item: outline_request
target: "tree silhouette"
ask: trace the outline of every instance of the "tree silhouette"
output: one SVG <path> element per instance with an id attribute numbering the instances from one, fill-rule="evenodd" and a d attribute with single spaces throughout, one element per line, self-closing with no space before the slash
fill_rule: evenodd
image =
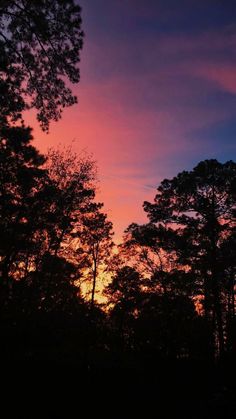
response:
<path id="1" fill-rule="evenodd" d="M 2 0 L 0 7 L 0 53 L 1 57 L 0 64 L 0 121 L 10 117 L 14 120 L 20 118 L 23 110 L 33 108 L 37 108 L 37 117 L 43 129 L 48 129 L 49 121 L 59 119 L 63 108 L 74 104 L 77 100 L 65 81 L 66 77 L 72 83 L 78 83 L 80 77 L 78 65 L 79 61 L 79 55 L 83 42 L 83 34 L 81 27 L 80 7 L 72 0 L 34 0 L 30 1 L 24 0 Z"/>
<path id="2" fill-rule="evenodd" d="M 77 256 L 82 258 L 84 265 L 87 269 L 85 271 L 86 281 L 92 282 L 91 293 L 91 308 L 93 311 L 94 305 L 96 288 L 98 277 L 107 273 L 108 269 L 109 261 L 111 257 L 113 245 L 112 239 L 113 233 L 113 227 L 111 222 L 107 220 L 107 215 L 101 212 L 102 204 L 95 204 L 90 213 L 86 213 L 82 218 L 82 229 L 78 233 L 78 240 Z"/>
<path id="3" fill-rule="evenodd" d="M 95 189 L 96 179 L 96 172 L 95 163 L 88 155 L 79 155 L 73 152 L 71 148 L 66 148 L 50 149 L 47 156 L 47 161 L 45 166 L 48 172 L 50 178 L 56 186 L 58 193 L 53 210 L 54 218 L 54 236 L 50 243 L 51 250 L 56 254 L 66 255 L 70 259 L 74 242 L 76 226 L 79 226 L 80 236 L 82 232 L 81 227 L 83 223 L 84 214 L 88 214 L 94 206 Z"/>
<path id="4" fill-rule="evenodd" d="M 135 321 L 138 315 L 142 298 L 142 279 L 139 273 L 133 268 L 129 266 L 124 266 L 116 270 L 113 275 L 110 283 L 106 288 L 106 294 L 108 297 L 110 308 L 110 316 L 113 326 L 113 332 L 117 338 L 116 341 L 117 346 L 116 351 L 118 350 L 121 354 L 131 349 L 133 344 L 133 335 L 135 328 Z"/>
<path id="5" fill-rule="evenodd" d="M 140 225 L 133 223 L 126 229 L 123 243 L 120 247 L 121 251 L 121 257 L 131 261 L 129 262 L 142 274 L 144 274 L 151 279 L 151 280 L 148 286 L 154 290 L 156 289 L 159 293 L 165 293 L 167 289 L 167 279 L 170 272 L 176 268 L 177 260 L 175 247 L 176 241 L 176 235 L 171 229 L 165 228 L 161 225 L 156 225 L 150 222 L 149 224 Z"/>
<path id="6" fill-rule="evenodd" d="M 222 254 L 221 249 L 224 243 L 235 235 L 233 227 L 235 222 L 235 191 L 236 165 L 232 161 L 222 164 L 215 160 L 207 160 L 199 163 L 191 172 L 184 171 L 171 180 L 164 180 L 158 188 L 154 204 L 144 202 L 144 208 L 152 222 L 167 228 L 171 226 L 176 236 L 176 248 L 179 262 L 188 270 L 192 272 L 199 287 L 199 294 L 202 290 L 204 297 L 204 306 L 205 316 L 212 331 L 211 339 L 216 351 L 220 355 L 224 354 L 225 344 L 225 321 L 223 299 L 224 288 L 227 281 L 223 275 L 221 263 Z"/>
<path id="7" fill-rule="evenodd" d="M 50 182 L 45 171 L 41 168 L 45 160 L 30 143 L 32 139 L 30 128 L 18 127 L 2 127 L 0 134 L 0 174 L 1 178 L 0 187 L 0 202 L 1 214 L 0 218 L 1 240 L 0 249 L 2 278 L 5 285 L 9 284 L 9 280 L 10 274 L 13 278 L 21 262 L 21 270 L 25 269 L 29 262 L 29 254 L 34 252 L 34 236 L 40 225 L 41 216 L 41 212 L 45 207 L 46 201 L 41 201 L 39 208 L 39 202 L 43 189 L 45 193 L 48 186 L 50 189 Z"/>
<path id="8" fill-rule="evenodd" d="M 31 144 L 32 138 L 30 129 L 22 127 L 3 127 L 1 131 L 0 152 L 0 174 L 1 178 L 0 193 L 0 231 L 1 235 L 0 246 L 0 267 L 2 280 L 1 285 L 5 291 L 5 299 L 10 299 L 15 281 L 21 281 L 33 289 L 32 282 L 40 289 L 45 290 L 45 295 L 41 294 L 41 300 L 46 304 L 46 294 L 61 293 L 67 300 L 65 288 L 60 271 L 64 265 L 64 272 L 72 263 L 73 281 L 78 279 L 79 273 L 77 268 L 70 259 L 66 240 L 73 239 L 72 234 L 75 223 L 81 223 L 86 212 L 90 212 L 94 197 L 94 177 L 93 162 L 86 158 L 77 156 L 66 152 L 64 156 L 57 151 L 51 151 L 53 158 L 46 160 Z M 70 276 L 68 268 L 68 289 L 73 293 Z M 63 166 L 67 171 L 67 176 L 63 171 Z M 58 276 L 55 270 L 58 269 Z M 39 301 L 36 305 L 40 305 Z"/>

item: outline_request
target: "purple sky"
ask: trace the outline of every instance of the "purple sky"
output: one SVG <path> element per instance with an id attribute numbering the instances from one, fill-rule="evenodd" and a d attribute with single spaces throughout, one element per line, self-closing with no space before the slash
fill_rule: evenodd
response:
<path id="1" fill-rule="evenodd" d="M 42 149 L 58 143 L 66 144 L 74 140 L 74 147 L 78 150 L 85 148 L 92 153 L 97 161 L 101 181 L 99 199 L 105 203 L 105 209 L 114 225 L 117 239 L 131 222 L 146 222 L 141 203 L 145 200 L 152 200 L 157 185 L 165 177 L 171 177 L 185 169 L 190 169 L 202 159 L 215 158 L 224 161 L 236 158 L 236 2 L 228 0 L 145 0 L 79 0 L 82 9 L 83 25 L 86 36 L 81 58 L 81 82 L 75 90 L 79 98 L 79 104 L 66 110 L 61 121 L 52 125 L 48 137 L 35 127 L 36 144 Z"/>

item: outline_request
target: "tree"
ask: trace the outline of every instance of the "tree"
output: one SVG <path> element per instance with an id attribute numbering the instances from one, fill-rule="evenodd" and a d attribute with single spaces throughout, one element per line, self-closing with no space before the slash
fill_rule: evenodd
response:
<path id="1" fill-rule="evenodd" d="M 50 189 L 52 194 L 53 188 L 45 171 L 42 167 L 45 161 L 44 157 L 38 153 L 36 149 L 30 144 L 32 139 L 30 128 L 18 127 L 1 127 L 0 134 L 0 208 L 1 212 L 0 219 L 0 263 L 3 282 L 7 287 L 9 285 L 10 275 L 12 279 L 18 270 L 19 277 L 20 271 L 25 269 L 29 261 L 29 256 L 39 252 L 39 247 L 36 252 L 34 245 L 34 239 L 37 235 L 37 231 L 41 229 L 42 212 L 46 215 L 49 203 L 42 199 L 42 194 L 47 195 L 46 191 Z"/>
<path id="2" fill-rule="evenodd" d="M 117 307 L 119 306 L 123 311 L 123 309 L 128 312 L 134 314 L 135 308 L 137 308 L 138 298 L 139 294 L 141 293 L 141 289 L 143 284 L 143 280 L 138 272 L 133 268 L 129 266 L 123 266 L 114 273 L 111 281 L 106 288 L 106 293 L 109 297 L 109 303 Z"/>
<path id="3" fill-rule="evenodd" d="M 90 156 L 82 153 L 80 154 L 75 153 L 70 146 L 65 148 L 51 149 L 48 151 L 46 164 L 45 166 L 48 172 L 50 178 L 56 186 L 58 194 L 54 208 L 54 237 L 51 241 L 50 246 L 55 254 L 61 254 L 71 259 L 72 255 L 75 235 L 75 231 L 77 228 L 82 236 L 81 230 L 84 220 L 85 214 L 90 214 L 91 210 L 95 207 L 94 200 L 95 196 L 96 176 L 97 176 L 95 163 Z"/>
<path id="4" fill-rule="evenodd" d="M 68 335 L 73 334 L 73 348 L 77 340 L 78 328 L 82 330 L 82 337 L 87 333 L 87 305 L 82 298 L 76 281 L 78 273 L 77 267 L 68 257 L 67 250 L 63 245 L 73 229 L 74 222 L 90 208 L 95 192 L 93 182 L 93 163 L 82 158 L 78 159 L 60 155 L 53 151 L 47 156 L 41 155 L 32 144 L 31 128 L 24 126 L 23 112 L 34 107 L 42 129 L 48 130 L 50 120 L 59 120 L 63 108 L 74 104 L 78 100 L 73 94 L 69 83 L 78 83 L 80 77 L 78 65 L 80 60 L 79 54 L 83 44 L 83 33 L 81 29 L 81 10 L 74 0 L 2 0 L 0 6 L 0 278 L 1 320 L 0 329 L 3 351 L 5 346 L 7 355 L 19 357 L 23 347 L 23 352 L 28 353 L 28 343 L 35 335 L 36 354 L 45 343 L 47 354 L 50 354 L 50 341 L 58 356 L 58 335 L 64 349 L 69 350 Z M 82 341 L 80 352 L 84 352 Z"/>
<path id="5" fill-rule="evenodd" d="M 32 281 L 37 282 L 41 278 L 44 283 L 42 289 L 48 288 L 48 292 L 52 292 L 53 284 L 56 291 L 63 294 L 62 289 L 63 285 L 60 281 L 61 275 L 56 275 L 55 269 L 60 266 L 68 266 L 71 262 L 78 275 L 78 271 L 70 257 L 66 243 L 73 231 L 75 222 L 81 224 L 86 212 L 90 212 L 95 193 L 94 188 L 94 164 L 88 157 L 78 156 L 67 150 L 63 152 L 51 150 L 47 159 L 36 150 L 31 144 L 32 138 L 30 128 L 20 127 L 2 127 L 0 134 L 0 232 L 1 236 L 0 245 L 0 268 L 2 280 L 2 285 L 6 291 L 6 299 L 11 291 L 14 281 L 22 281 L 31 286 Z M 46 263 L 49 259 L 54 269 L 50 269 L 50 263 Z M 48 274 L 45 273 L 45 266 L 48 266 Z M 68 285 L 71 279 L 68 274 Z M 67 258 L 67 265 L 63 259 Z M 73 281 L 77 279 L 75 273 Z"/>
<path id="6" fill-rule="evenodd" d="M 73 105 L 77 100 L 66 83 L 66 78 L 72 83 L 78 83 L 80 76 L 78 65 L 80 59 L 79 54 L 83 44 L 83 33 L 81 29 L 81 8 L 72 0 L 2 0 L 0 7 L 0 105 L 0 122 L 9 118 L 16 120 L 20 118 L 23 111 L 33 107 L 37 109 L 37 117 L 43 129 L 47 130 L 50 120 L 59 120 L 63 107 Z"/>
<path id="7" fill-rule="evenodd" d="M 176 240 L 175 234 L 171 229 L 165 228 L 161 225 L 154 225 L 156 224 L 151 222 L 143 225 L 132 224 L 125 230 L 124 241 L 120 247 L 120 254 L 125 260 L 129 260 L 132 266 L 142 274 L 146 275 L 151 280 L 146 284 L 150 289 L 158 291 L 160 293 L 165 293 L 167 290 L 167 279 L 170 272 L 176 268 L 177 261 L 175 249 L 173 244 Z"/>
<path id="8" fill-rule="evenodd" d="M 95 204 L 93 210 L 89 213 L 84 215 L 82 221 L 82 229 L 78 233 L 79 244 L 77 251 L 78 256 L 82 257 L 84 265 L 87 269 L 85 272 L 87 278 L 92 281 L 91 298 L 91 308 L 93 311 L 97 281 L 99 276 L 103 276 L 106 271 L 108 271 L 109 260 L 111 257 L 113 245 L 112 239 L 113 233 L 113 227 L 111 222 L 107 220 L 107 215 L 101 212 L 102 204 Z"/>
<path id="9" fill-rule="evenodd" d="M 115 350 L 119 349 L 122 353 L 126 350 L 130 350 L 132 346 L 133 334 L 135 330 L 135 321 L 138 316 L 143 298 L 142 293 L 142 288 L 143 280 L 139 273 L 133 268 L 129 266 L 124 266 L 117 269 L 112 276 L 111 281 L 106 288 L 105 292 L 108 298 L 108 302 L 110 306 L 110 319 L 114 325 L 115 333 L 118 339 L 118 346 Z"/>
<path id="10" fill-rule="evenodd" d="M 109 303 L 111 307 L 109 312 L 111 323 L 113 326 L 113 334 L 117 335 L 116 347 L 122 352 L 131 352 L 142 359 L 146 357 L 155 365 L 159 358 L 170 358 L 175 359 L 183 357 L 188 358 L 198 352 L 198 346 L 196 343 L 195 332 L 197 329 L 197 315 L 194 304 L 190 297 L 182 292 L 182 287 L 177 285 L 179 277 L 175 278 L 173 273 L 166 278 L 166 290 L 164 293 L 160 290 L 152 286 L 153 279 L 144 278 L 133 268 L 129 266 L 124 266 L 118 269 L 112 277 L 111 283 L 107 286 L 106 291 Z"/>
<path id="11" fill-rule="evenodd" d="M 134 331 L 134 337 L 137 350 L 143 355 L 148 355 L 154 364 L 160 358 L 171 358 L 169 359 L 190 358 L 197 350 L 193 347 L 197 344 L 195 335 L 196 327 L 196 321 L 197 315 L 194 304 L 190 297 L 182 294 L 177 294 L 169 293 L 164 295 L 156 292 L 146 292 L 143 296 L 143 300 L 137 318 Z"/>
<path id="12" fill-rule="evenodd" d="M 34 340 L 33 346 L 36 352 L 43 345 L 47 352 L 51 350 L 47 342 L 52 342 L 50 335 L 53 332 L 53 348 L 58 335 L 62 336 L 62 345 L 67 346 L 66 340 L 67 326 L 73 329 L 74 344 L 79 340 L 81 356 L 84 356 L 85 346 L 84 340 L 88 330 L 88 306 L 81 295 L 78 280 L 80 273 L 77 265 L 68 251 L 67 241 L 74 238 L 72 234 L 75 223 L 81 224 L 86 212 L 91 211 L 95 194 L 93 162 L 84 157 L 52 150 L 48 160 L 35 149 L 32 145 L 31 128 L 2 126 L 0 130 L 0 290 L 0 313 L 1 317 L 0 332 L 2 340 L 6 343 L 7 353 L 27 353 L 32 344 L 22 338 L 26 335 Z M 55 327 L 49 326 L 52 321 Z M 20 343 L 21 337 L 24 343 Z"/>
<path id="13" fill-rule="evenodd" d="M 222 242 L 220 249 L 220 264 L 222 277 L 224 281 L 222 285 L 223 291 L 222 299 L 223 298 L 224 309 L 226 313 L 225 317 L 226 339 L 226 345 L 227 351 L 233 353 L 235 348 L 236 342 L 235 326 L 236 322 L 235 311 L 235 297 L 236 275 L 236 266 L 235 262 L 236 258 L 236 232 L 233 228 L 232 234 Z"/>
<path id="14" fill-rule="evenodd" d="M 207 160 L 199 163 L 191 172 L 183 171 L 171 180 L 163 180 L 157 190 L 158 191 L 153 204 L 145 201 L 144 208 L 151 222 L 163 227 L 172 229 L 176 237 L 175 249 L 178 255 L 178 261 L 185 269 L 193 274 L 198 287 L 199 293 L 203 293 L 203 300 L 205 316 L 210 326 L 212 343 L 215 347 L 215 351 L 220 355 L 224 354 L 225 344 L 225 327 L 224 294 L 226 282 L 225 271 L 226 267 L 222 265 L 222 246 L 231 238 L 235 236 L 236 175 L 236 164 L 230 161 L 223 164 L 215 160 Z"/>

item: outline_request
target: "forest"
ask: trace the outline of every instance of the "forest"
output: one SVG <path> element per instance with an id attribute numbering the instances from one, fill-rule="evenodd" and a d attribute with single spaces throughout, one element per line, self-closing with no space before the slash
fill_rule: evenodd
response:
<path id="1" fill-rule="evenodd" d="M 51 148 L 44 155 L 36 149 L 31 128 L 24 123 L 24 111 L 36 109 L 39 123 L 43 130 L 48 130 L 50 121 L 59 119 L 64 107 L 74 105 L 77 101 L 70 86 L 79 81 L 79 54 L 83 44 L 81 9 L 73 0 L 53 0 L 25 1 L 2 0 L 0 4 L 0 224 L 0 334 L 1 342 L 0 353 L 4 377 L 16 371 L 15 383 L 21 383 L 20 376 L 29 374 L 28 385 L 37 374 L 41 377 L 42 371 L 53 371 L 55 387 L 60 372 L 70 381 L 74 373 L 69 371 L 79 371 L 78 378 L 90 392 L 103 381 L 108 395 L 108 381 L 113 379 L 114 394 L 120 379 L 128 392 L 135 388 L 137 398 L 169 393 L 173 400 L 181 400 L 182 390 L 187 396 L 186 406 L 198 404 L 202 417 L 212 417 L 204 404 L 205 400 L 210 400 L 208 408 L 225 418 L 231 417 L 227 406 L 235 406 L 234 396 L 235 386 L 230 384 L 236 362 L 236 304 L 235 299 L 236 261 L 236 164 L 233 160 L 222 163 L 214 159 L 201 161 L 191 171 L 184 170 L 171 179 L 165 179 L 159 184 L 152 202 L 143 202 L 143 209 L 147 217 L 146 225 L 132 223 L 125 230 L 122 243 L 114 244 L 112 224 L 97 197 L 97 164 L 89 154 L 75 152 L 72 147 Z M 199 417 L 198 409 L 194 410 L 185 417 Z M 150 378 L 157 375 L 160 381 L 152 385 Z M 76 395 L 75 388 L 71 385 L 71 394 Z M 110 397 L 115 400 L 112 390 Z M 96 393 L 102 395 L 98 387 Z"/>

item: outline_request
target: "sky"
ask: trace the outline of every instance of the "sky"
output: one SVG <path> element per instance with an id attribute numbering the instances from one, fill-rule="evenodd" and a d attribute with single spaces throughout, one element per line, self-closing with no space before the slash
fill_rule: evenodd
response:
<path id="1" fill-rule="evenodd" d="M 142 205 L 144 200 L 153 201 L 156 188 L 162 179 L 172 177 L 183 170 L 190 170 L 201 160 L 215 158 L 222 162 L 236 158 L 236 0 L 80 0 L 85 37 L 80 66 L 82 80 L 74 89 L 79 101 L 78 105 L 66 109 L 60 122 L 50 124 L 50 134 L 43 134 L 35 121 L 33 112 L 28 120 L 34 126 L 35 144 L 43 152 L 50 146 L 73 144 L 74 149 L 79 152 L 84 149 L 91 153 L 97 162 L 100 182 L 98 200 L 104 203 L 104 209 L 113 223 L 117 242 L 121 239 L 123 231 L 132 222 L 143 223 L 147 221 Z"/>

